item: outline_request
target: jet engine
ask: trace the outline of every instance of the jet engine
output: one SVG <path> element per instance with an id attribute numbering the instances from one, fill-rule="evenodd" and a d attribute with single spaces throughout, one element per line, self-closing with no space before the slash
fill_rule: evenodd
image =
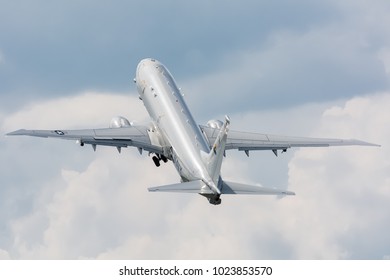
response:
<path id="1" fill-rule="evenodd" d="M 219 120 L 211 120 L 207 122 L 207 126 L 211 127 L 212 128 L 217 129 L 215 128 L 219 129 L 223 126 L 223 122 Z"/>
<path id="2" fill-rule="evenodd" d="M 112 119 L 109 126 L 111 128 L 131 127 L 131 123 L 125 118 L 121 116 L 120 116 L 112 118 Z"/>

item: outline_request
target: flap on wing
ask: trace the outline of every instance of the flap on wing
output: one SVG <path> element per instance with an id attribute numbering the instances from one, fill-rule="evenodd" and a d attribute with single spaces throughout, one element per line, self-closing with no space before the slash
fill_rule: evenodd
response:
<path id="1" fill-rule="evenodd" d="M 222 194 L 238 194 L 259 195 L 295 195 L 295 193 L 290 191 L 273 188 L 269 188 L 251 185 L 248 185 L 239 183 L 223 181 L 222 186 L 222 191 L 221 189 Z"/>

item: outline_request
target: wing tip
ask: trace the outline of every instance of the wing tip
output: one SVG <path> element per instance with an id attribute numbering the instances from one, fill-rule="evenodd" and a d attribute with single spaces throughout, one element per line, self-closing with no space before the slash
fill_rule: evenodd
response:
<path id="1" fill-rule="evenodd" d="M 356 139 L 350 139 L 352 140 L 348 140 L 352 143 L 356 145 L 366 146 L 381 147 L 381 145 L 374 143 L 372 143 Z"/>
<path id="2" fill-rule="evenodd" d="M 5 135 L 9 136 L 22 135 L 26 135 L 27 130 L 23 129 L 21 129 L 11 132 L 10 132 Z"/>

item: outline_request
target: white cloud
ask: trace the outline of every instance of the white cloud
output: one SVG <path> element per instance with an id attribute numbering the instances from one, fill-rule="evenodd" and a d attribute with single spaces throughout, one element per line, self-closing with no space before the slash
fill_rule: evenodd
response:
<path id="1" fill-rule="evenodd" d="M 146 187 L 177 182 L 179 178 L 171 164 L 156 168 L 146 155 L 140 156 L 134 148 L 119 155 L 115 149 L 101 148 L 84 168 L 72 169 L 72 161 L 66 156 L 55 160 L 62 162 L 59 166 L 60 170 L 45 181 L 46 174 L 44 165 L 51 165 L 53 161 L 35 159 L 42 167 L 37 173 L 43 182 L 30 198 L 32 206 L 29 212 L 18 216 L 8 216 L 10 242 L 2 245 L 5 257 L 35 259 L 39 258 L 60 259 L 64 258 L 139 259 L 203 259 L 300 258 L 304 259 L 373 258 L 383 258 L 389 255 L 387 234 L 390 217 L 388 206 L 390 195 L 390 164 L 386 156 L 390 152 L 387 146 L 380 148 L 354 147 L 322 149 L 303 149 L 296 152 L 288 164 L 288 176 L 289 188 L 298 194 L 294 197 L 276 199 L 271 197 L 241 196 L 224 196 L 222 205 L 216 207 L 208 204 L 204 198 L 197 195 L 148 193 Z M 372 96 L 355 98 L 339 106 L 328 106 L 322 115 L 314 112 L 324 105 L 306 105 L 296 110 L 262 113 L 251 112 L 236 118 L 238 124 L 252 122 L 252 126 L 259 126 L 255 116 L 268 117 L 280 125 L 288 116 L 292 128 L 308 125 L 309 135 L 355 137 L 385 145 L 390 139 L 389 130 L 390 115 L 386 109 L 390 101 L 390 94 L 379 94 Z M 247 169 L 248 159 L 256 166 L 256 161 L 265 155 L 259 151 L 249 158 L 241 154 L 229 154 L 224 165 L 226 176 L 235 181 L 256 180 L 257 173 L 269 173 L 270 178 L 281 176 L 280 171 L 264 166 L 260 169 Z M 7 125 L 20 125 L 22 113 L 30 125 L 41 119 L 39 112 L 46 116 L 56 107 L 56 119 L 60 120 L 69 110 L 69 102 L 60 99 L 33 106 L 26 113 L 18 112 L 8 117 Z M 141 104 L 126 99 L 126 107 L 122 96 L 107 94 L 75 96 L 71 102 L 75 108 L 84 108 L 89 99 L 110 101 L 114 108 L 123 106 L 134 113 Z M 79 125 L 79 121 L 85 116 L 83 110 L 75 110 L 71 119 L 67 119 L 62 125 Z M 21 153 L 16 150 L 12 159 L 17 162 L 32 156 L 26 150 Z M 44 147 L 34 144 L 29 149 L 43 155 L 47 152 Z M 66 153 L 81 153 L 72 147 Z M 19 174 L 23 175 L 28 170 L 19 168 Z M 6 188 L 12 188 L 12 183 L 4 182 Z M 42 125 L 52 126 L 53 119 Z M 54 142 L 58 147 L 62 147 L 62 142 Z M 316 129 L 313 124 L 318 120 Z"/>
<path id="2" fill-rule="evenodd" d="M 388 230 L 390 218 L 388 203 L 390 196 L 390 162 L 386 158 L 390 151 L 386 144 L 390 138 L 390 132 L 385 128 L 390 126 L 390 115 L 386 109 L 390 103 L 390 94 L 381 94 L 374 96 L 355 98 L 347 102 L 345 106 L 332 108 L 324 112 L 322 122 L 317 131 L 324 134 L 338 134 L 343 137 L 350 135 L 360 137 L 367 140 L 384 144 L 381 148 L 369 148 L 359 147 L 323 150 L 299 150 L 289 164 L 289 187 L 297 192 L 297 198 L 289 201 L 295 222 L 289 230 L 291 241 L 295 241 L 296 247 L 295 256 L 299 258 L 382 258 L 390 249 L 390 244 L 386 236 L 383 232 Z"/>
<path id="3" fill-rule="evenodd" d="M 6 260 L 10 259 L 9 253 L 7 251 L 0 249 L 0 260 Z"/>
<path id="4" fill-rule="evenodd" d="M 96 127 L 101 126 L 107 127 L 110 122 L 111 118 L 120 115 L 129 118 L 130 121 L 143 121 L 147 116 L 146 112 L 136 93 L 117 94 L 98 92 L 85 92 L 75 96 L 65 97 L 31 104 L 19 111 L 7 117 L 3 122 L 2 127 L 3 131 L 9 131 L 16 128 L 30 128 L 39 127 L 43 129 L 52 129 L 60 126 L 76 128 L 85 127 L 88 125 Z"/>

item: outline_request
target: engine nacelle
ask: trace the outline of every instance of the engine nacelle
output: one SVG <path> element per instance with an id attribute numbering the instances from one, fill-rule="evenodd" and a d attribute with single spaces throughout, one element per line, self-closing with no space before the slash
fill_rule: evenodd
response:
<path id="1" fill-rule="evenodd" d="M 125 118 L 121 116 L 120 116 L 112 118 L 112 119 L 109 126 L 111 128 L 131 127 L 131 123 Z"/>
<path id="2" fill-rule="evenodd" d="M 223 126 L 223 122 L 219 120 L 211 120 L 207 122 L 207 126 L 211 127 L 212 128 L 217 129 L 215 128 L 219 129 Z"/>

